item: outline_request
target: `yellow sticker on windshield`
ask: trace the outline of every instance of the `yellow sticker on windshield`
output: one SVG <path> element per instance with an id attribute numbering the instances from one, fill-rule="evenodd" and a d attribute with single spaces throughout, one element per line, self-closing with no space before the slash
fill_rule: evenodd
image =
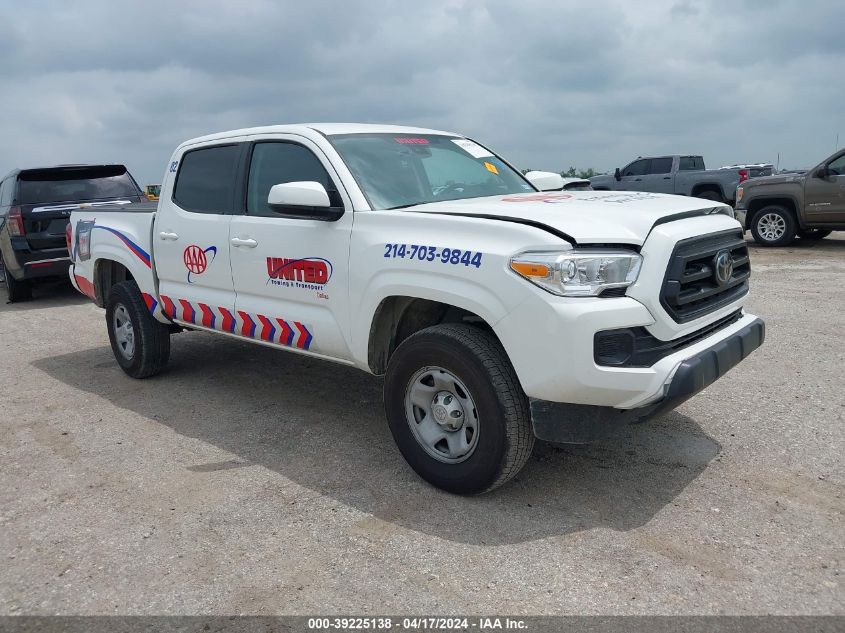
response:
<path id="1" fill-rule="evenodd" d="M 498 171 L 496 167 L 491 163 L 487 162 L 483 162 L 488 171 L 492 172 L 494 174 L 498 175 Z"/>

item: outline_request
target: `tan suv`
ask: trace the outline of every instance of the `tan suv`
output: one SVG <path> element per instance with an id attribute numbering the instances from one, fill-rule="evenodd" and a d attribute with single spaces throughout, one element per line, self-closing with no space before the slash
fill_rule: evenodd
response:
<path id="1" fill-rule="evenodd" d="M 845 230 L 845 150 L 839 150 L 815 167 L 803 173 L 791 173 L 751 179 L 738 186 L 736 197 L 736 216 L 746 229 L 750 230 L 756 242 L 765 246 L 782 246 L 790 244 L 797 236 L 806 239 L 822 239 L 835 230 Z"/>

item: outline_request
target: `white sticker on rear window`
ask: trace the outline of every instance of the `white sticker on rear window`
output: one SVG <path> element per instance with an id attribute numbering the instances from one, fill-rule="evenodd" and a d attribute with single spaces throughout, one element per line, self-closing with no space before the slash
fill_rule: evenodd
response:
<path id="1" fill-rule="evenodd" d="M 480 158 L 494 156 L 491 152 L 474 142 L 467 139 L 451 139 L 453 143 L 454 143 L 463 149 L 475 158 Z"/>

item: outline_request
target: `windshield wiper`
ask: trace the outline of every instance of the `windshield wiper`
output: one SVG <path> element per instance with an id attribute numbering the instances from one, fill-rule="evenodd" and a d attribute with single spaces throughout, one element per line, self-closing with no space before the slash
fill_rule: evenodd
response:
<path id="1" fill-rule="evenodd" d="M 403 209 L 411 207 L 420 205 L 425 203 L 421 202 L 419 203 L 412 203 L 394 206 L 395 207 L 390 207 L 384 210 L 394 210 Z"/>

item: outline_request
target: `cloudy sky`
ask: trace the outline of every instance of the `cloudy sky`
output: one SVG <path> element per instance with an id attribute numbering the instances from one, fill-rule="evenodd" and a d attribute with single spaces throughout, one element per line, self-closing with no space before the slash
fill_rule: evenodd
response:
<path id="1" fill-rule="evenodd" d="M 662 153 L 701 153 L 710 167 L 739 162 L 775 161 L 780 151 L 781 167 L 811 167 L 845 141 L 845 3 L 840 0 L 678 0 L 639 2 L 567 2 L 563 0 L 429 0 L 423 3 L 382 0 L 183 0 L 63 0 L 55 2 L 0 0 L 0 175 L 14 167 L 70 162 L 124 162 L 142 183 L 159 182 L 172 149 L 182 140 L 207 133 L 257 125 L 311 121 L 345 121 L 405 123 L 455 131 L 482 140 L 518 166 L 559 171 L 571 165 L 609 170 L 639 155 Z"/>

